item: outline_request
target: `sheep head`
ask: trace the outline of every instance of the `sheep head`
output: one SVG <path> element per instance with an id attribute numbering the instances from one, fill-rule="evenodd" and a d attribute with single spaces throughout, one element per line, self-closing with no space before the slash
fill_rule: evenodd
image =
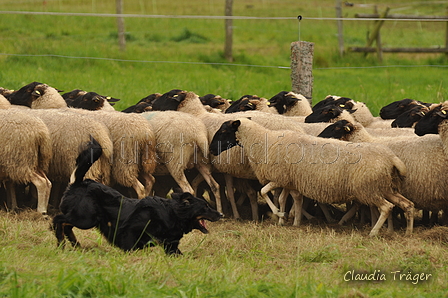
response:
<path id="1" fill-rule="evenodd" d="M 220 154 L 220 153 L 240 144 L 236 135 L 238 129 L 241 124 L 241 120 L 236 120 L 234 121 L 231 120 L 224 122 L 215 134 L 210 145 L 210 153 L 216 156 Z"/>
<path id="2" fill-rule="evenodd" d="M 443 104 L 440 104 L 427 113 L 415 126 L 415 130 L 414 131 L 417 135 L 422 136 L 426 134 L 437 134 L 439 133 L 438 129 L 440 124 L 447 119 L 448 115 L 448 107 Z"/>
<path id="3" fill-rule="evenodd" d="M 352 134 L 355 130 L 355 125 L 350 122 L 346 120 L 340 120 L 326 127 L 318 136 L 318 137 L 327 138 L 332 138 L 342 140 L 346 140 L 348 135 Z"/>
<path id="4" fill-rule="evenodd" d="M 179 89 L 174 89 L 170 91 L 163 94 L 159 97 L 153 102 L 152 107 L 154 111 L 178 110 L 179 104 L 186 98 L 187 92 Z"/>

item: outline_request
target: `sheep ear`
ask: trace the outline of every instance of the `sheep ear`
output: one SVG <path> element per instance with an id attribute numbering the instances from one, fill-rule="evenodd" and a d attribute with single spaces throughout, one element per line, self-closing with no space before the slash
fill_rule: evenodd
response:
<path id="1" fill-rule="evenodd" d="M 436 112 L 437 115 L 443 118 L 447 118 L 447 111 L 445 110 L 441 110 L 438 112 Z"/>
<path id="2" fill-rule="evenodd" d="M 352 129 L 348 126 L 344 126 L 344 130 L 348 132 L 352 131 L 350 130 Z"/>
<path id="3" fill-rule="evenodd" d="M 232 128 L 236 131 L 241 124 L 241 121 L 240 120 L 236 120 L 231 123 Z"/>

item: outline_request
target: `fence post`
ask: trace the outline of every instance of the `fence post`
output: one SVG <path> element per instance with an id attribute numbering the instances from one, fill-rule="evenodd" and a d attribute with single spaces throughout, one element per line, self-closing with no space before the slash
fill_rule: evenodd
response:
<path id="1" fill-rule="evenodd" d="M 119 47 L 121 51 L 125 51 L 126 49 L 125 31 L 124 18 L 119 16 L 120 17 L 117 17 L 118 37 Z M 117 14 L 123 14 L 123 4 L 122 0 L 116 0 L 116 10 Z"/>
<path id="2" fill-rule="evenodd" d="M 448 50 L 448 22 L 446 24 L 446 29 L 445 44 L 445 50 Z M 446 9 L 446 14 L 448 17 L 448 6 Z M 445 55 L 448 59 L 448 51 L 446 53 L 445 51 Z"/>
<path id="3" fill-rule="evenodd" d="M 309 101 L 311 105 L 312 102 L 312 96 L 313 82 L 312 69 L 314 49 L 314 43 L 302 41 L 299 41 L 291 43 L 291 71 L 292 91 L 304 95 Z"/>
<path id="4" fill-rule="evenodd" d="M 233 60 L 232 48 L 233 44 L 233 20 L 231 19 L 225 19 L 225 44 L 224 53 L 225 59 L 232 63 Z M 233 15 L 232 8 L 233 4 L 233 0 L 226 0 L 225 7 L 225 16 L 231 16 Z"/>
<path id="5" fill-rule="evenodd" d="M 344 53 L 344 45 L 343 32 L 342 13 L 342 7 L 341 0 L 336 0 L 336 17 L 338 18 L 337 22 L 338 28 L 338 37 L 339 51 L 339 55 L 342 57 Z"/>

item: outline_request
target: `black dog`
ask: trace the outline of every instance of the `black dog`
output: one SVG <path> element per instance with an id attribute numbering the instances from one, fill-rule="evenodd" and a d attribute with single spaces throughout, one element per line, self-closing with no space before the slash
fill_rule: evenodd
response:
<path id="1" fill-rule="evenodd" d="M 92 138 L 87 147 L 78 157 L 76 161 L 77 167 L 75 171 L 75 182 L 69 185 L 62 198 L 60 206 L 61 214 L 55 216 L 53 220 L 53 227 L 59 246 L 66 236 L 74 247 L 79 245 L 72 229 L 76 227 L 82 229 L 97 227 L 110 243 L 126 251 L 141 249 L 149 245 L 156 243 L 163 245 L 166 254 L 182 254 L 178 248 L 179 242 L 183 235 L 197 229 L 204 233 L 208 233 L 204 220 L 216 221 L 221 218 L 222 214 L 212 209 L 204 199 L 195 197 L 189 193 L 173 193 L 170 199 L 149 196 L 140 200 L 136 199 L 126 198 L 117 191 L 107 186 L 89 179 L 84 180 L 84 176 L 91 166 L 102 154 L 102 150 L 98 142 Z"/>

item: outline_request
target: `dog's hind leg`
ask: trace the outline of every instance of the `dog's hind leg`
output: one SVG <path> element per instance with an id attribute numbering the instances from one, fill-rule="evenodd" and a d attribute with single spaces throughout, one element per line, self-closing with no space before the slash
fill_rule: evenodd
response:
<path id="1" fill-rule="evenodd" d="M 74 233 L 73 232 L 73 225 L 68 223 L 63 223 L 65 224 L 62 224 L 64 236 L 68 238 L 73 247 L 78 247 L 80 246 Z"/>
<path id="2" fill-rule="evenodd" d="M 55 233 L 55 235 L 57 239 L 57 245 L 58 247 L 62 245 L 64 242 L 65 238 L 64 231 L 65 217 L 63 214 L 59 214 L 54 217 L 52 227 Z"/>

